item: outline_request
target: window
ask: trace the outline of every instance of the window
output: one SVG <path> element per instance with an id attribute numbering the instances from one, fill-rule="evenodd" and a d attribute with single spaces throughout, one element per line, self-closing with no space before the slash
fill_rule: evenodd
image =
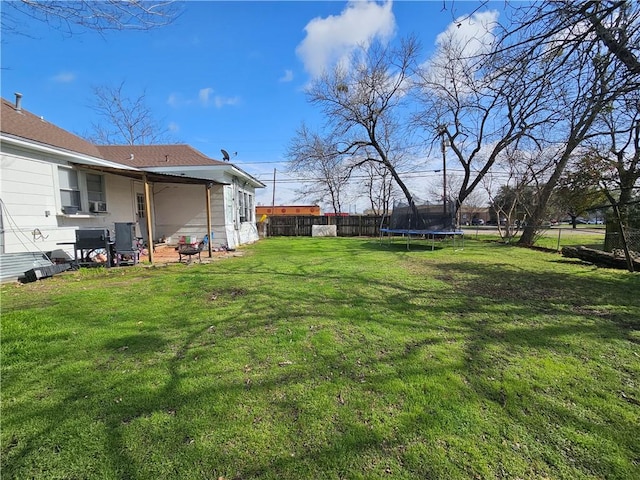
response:
<path id="1" fill-rule="evenodd" d="M 246 194 L 243 192 L 239 192 L 238 198 L 239 200 L 238 210 L 239 212 L 239 218 L 240 222 L 242 222 L 246 221 L 246 216 L 245 218 L 246 213 L 245 208 L 245 198 Z"/>
<path id="2" fill-rule="evenodd" d="M 248 192 L 240 191 L 238 193 L 238 214 L 240 222 L 250 222 L 254 221 L 254 198 L 252 194 Z"/>
<path id="3" fill-rule="evenodd" d="M 60 191 L 61 204 L 64 208 L 66 206 L 77 207 L 77 209 L 81 209 L 81 194 L 78 179 L 78 172 L 69 168 L 58 168 L 59 177 Z"/>
<path id="4" fill-rule="evenodd" d="M 146 218 L 145 199 L 144 194 L 140 193 L 136 193 L 136 208 L 137 212 L 136 212 L 139 219 Z"/>
<path id="5" fill-rule="evenodd" d="M 107 212 L 105 186 L 105 178 L 103 175 L 90 173 L 82 170 L 76 170 L 70 167 L 62 166 L 58 166 L 58 179 L 60 195 L 60 203 L 64 211 L 76 211 Z M 66 209 L 63 207 L 73 207 Z"/>
<path id="6" fill-rule="evenodd" d="M 99 175 L 91 174 L 86 175 L 87 190 L 88 198 L 89 202 L 104 202 L 105 198 L 103 176 Z"/>

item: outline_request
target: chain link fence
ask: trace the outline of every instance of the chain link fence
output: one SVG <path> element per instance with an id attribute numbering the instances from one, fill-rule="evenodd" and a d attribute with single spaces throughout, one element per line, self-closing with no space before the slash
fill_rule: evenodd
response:
<path id="1" fill-rule="evenodd" d="M 623 227 L 625 232 L 626 237 L 629 250 L 636 253 L 636 255 L 640 255 L 640 229 Z M 605 238 L 605 251 L 611 252 L 618 250 L 623 249 L 623 243 L 619 232 L 607 231 Z"/>

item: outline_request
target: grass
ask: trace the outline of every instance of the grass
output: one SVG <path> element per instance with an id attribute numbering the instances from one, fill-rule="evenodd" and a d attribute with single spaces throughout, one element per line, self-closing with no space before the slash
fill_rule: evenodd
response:
<path id="1" fill-rule="evenodd" d="M 368 239 L 275 238 L 247 247 L 243 257 L 202 264 L 86 270 L 26 285 L 2 286 L 2 473 L 4 478 L 69 479 L 254 479 L 348 478 L 353 479 L 465 479 L 474 478 L 635 479 L 640 471 L 640 355 L 640 276 L 626 272 L 595 268 L 554 254 L 466 240 L 464 250 L 435 249 L 414 242 L 408 252 L 402 242 L 387 244 Z"/>
<path id="2" fill-rule="evenodd" d="M 584 246 L 596 249 L 602 249 L 604 245 L 605 235 L 605 230 L 603 225 L 579 225 L 577 229 L 574 229 L 569 226 L 558 226 L 541 231 L 535 242 L 536 247 L 559 251 L 566 246 Z M 502 241 L 497 232 L 488 231 L 471 227 L 466 227 L 466 233 L 467 238 L 494 241 Z M 511 242 L 513 243 L 517 242 L 519 235 Z"/>

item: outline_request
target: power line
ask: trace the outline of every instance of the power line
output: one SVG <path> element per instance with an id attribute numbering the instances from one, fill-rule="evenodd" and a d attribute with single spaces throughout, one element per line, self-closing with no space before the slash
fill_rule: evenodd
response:
<path id="1" fill-rule="evenodd" d="M 412 179 L 429 178 L 436 178 L 441 176 L 441 170 L 422 170 L 424 171 L 398 172 L 398 175 L 403 177 Z M 285 172 L 278 172 L 290 177 L 286 179 L 280 179 L 276 178 L 276 184 L 281 183 L 312 183 L 325 181 L 326 179 L 319 177 L 292 177 Z M 490 178 L 508 178 L 512 175 L 506 172 L 493 172 L 485 175 Z M 373 177 L 366 175 L 354 175 L 349 177 L 349 181 L 355 181 L 371 179 Z M 262 179 L 258 178 L 261 176 L 265 177 L 268 175 L 272 175 L 272 173 L 261 173 L 257 174 L 254 174 L 258 179 L 264 183 L 273 183 L 273 179 L 266 178 Z M 461 169 L 447 169 L 448 172 L 456 174 L 457 173 L 465 173 L 465 171 Z"/>

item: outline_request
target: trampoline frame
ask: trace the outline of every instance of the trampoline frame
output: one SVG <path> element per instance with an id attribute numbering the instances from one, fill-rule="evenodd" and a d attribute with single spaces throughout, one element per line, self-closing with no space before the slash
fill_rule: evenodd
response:
<path id="1" fill-rule="evenodd" d="M 456 237 L 461 237 L 462 244 L 460 248 L 464 249 L 464 232 L 461 230 L 428 230 L 406 229 L 401 229 L 381 228 L 380 231 L 380 242 L 386 232 L 389 241 L 389 243 L 393 234 L 399 234 L 407 238 L 407 250 L 410 250 L 410 240 L 412 236 L 421 236 L 432 240 L 432 251 L 435 250 L 435 243 L 436 237 L 451 237 L 454 249 L 455 249 Z"/>

